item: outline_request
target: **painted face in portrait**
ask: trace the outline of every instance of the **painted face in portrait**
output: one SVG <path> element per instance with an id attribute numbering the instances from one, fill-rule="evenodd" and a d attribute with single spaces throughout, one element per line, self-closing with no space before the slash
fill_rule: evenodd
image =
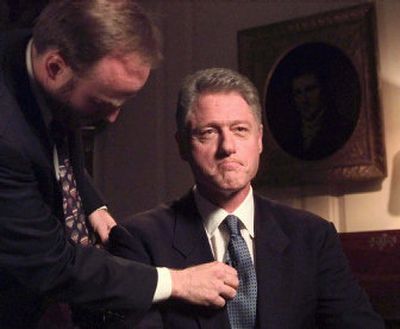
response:
<path id="1" fill-rule="evenodd" d="M 305 73 L 305 74 L 295 77 L 292 82 L 292 92 L 296 109 L 296 110 L 300 112 L 303 117 L 310 119 L 318 114 L 319 111 L 322 110 L 321 103 L 321 88 L 320 83 L 315 74 L 311 73 Z"/>

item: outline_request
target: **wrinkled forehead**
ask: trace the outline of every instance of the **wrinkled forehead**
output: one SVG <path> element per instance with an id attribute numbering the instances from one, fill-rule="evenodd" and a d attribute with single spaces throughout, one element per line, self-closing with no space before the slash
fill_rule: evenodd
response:
<path id="1" fill-rule="evenodd" d="M 240 93 L 233 91 L 235 92 L 220 92 L 204 93 L 194 101 L 186 117 L 186 125 L 196 123 L 206 124 L 212 122 L 216 123 L 241 122 L 248 122 L 252 124 L 259 121 L 245 98 Z"/>
<path id="2" fill-rule="evenodd" d="M 257 123 L 261 124 L 261 120 L 258 115 L 259 109 L 255 109 L 256 105 L 252 106 L 240 90 L 232 89 L 227 90 L 219 91 L 208 91 L 200 93 L 197 96 L 193 101 L 187 113 L 186 118 L 186 124 L 188 121 L 189 116 L 193 114 L 197 109 L 199 105 L 199 102 L 208 96 L 216 96 L 222 98 L 226 100 L 230 100 L 234 99 L 238 102 L 240 102 L 242 107 L 246 109 L 245 113 L 246 112 L 252 116 Z M 224 105 L 229 106 L 228 103 Z"/>

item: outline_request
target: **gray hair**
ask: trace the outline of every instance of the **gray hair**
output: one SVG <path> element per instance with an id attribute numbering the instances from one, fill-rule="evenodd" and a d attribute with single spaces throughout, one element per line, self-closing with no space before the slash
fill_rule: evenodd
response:
<path id="1" fill-rule="evenodd" d="M 97 61 L 108 55 L 124 55 L 135 51 L 154 68 L 161 60 L 161 36 L 158 29 L 149 16 L 134 0 L 59 0 L 53 1 L 42 11 L 33 29 L 33 36 L 34 44 L 39 54 L 43 53 L 47 50 L 53 48 L 58 49 L 69 66 L 78 73 L 83 73 L 90 69 Z"/>
<path id="2" fill-rule="evenodd" d="M 186 130 L 187 118 L 189 114 L 193 109 L 193 105 L 201 95 L 211 93 L 218 93 L 237 92 L 246 101 L 254 115 L 255 119 L 261 124 L 261 106 L 257 90 L 250 80 L 244 76 L 233 70 L 225 68 L 210 68 L 195 72 L 194 74 L 188 76 L 184 81 L 179 93 L 176 115 L 176 121 L 178 132 L 184 134 Z"/>

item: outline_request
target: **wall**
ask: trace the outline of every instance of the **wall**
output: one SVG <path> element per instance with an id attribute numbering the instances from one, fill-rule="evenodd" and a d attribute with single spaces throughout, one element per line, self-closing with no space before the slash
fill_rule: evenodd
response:
<path id="1" fill-rule="evenodd" d="M 378 68 L 381 102 L 384 116 L 386 149 L 388 169 L 388 176 L 383 183 L 382 190 L 377 192 L 351 195 L 345 196 L 343 202 L 344 215 L 343 220 L 344 224 L 343 229 L 347 231 L 386 229 L 400 229 L 400 181 L 399 177 L 400 169 L 400 113 L 399 109 L 400 101 L 400 40 L 396 35 L 400 27 L 400 22 L 398 18 L 400 14 L 400 2 L 395 0 L 376 0 L 377 12 L 379 55 L 380 68 Z"/>
<path id="2" fill-rule="evenodd" d="M 340 8 L 366 2 L 362 0 L 316 0 L 312 1 L 266 0 L 262 1 L 228 0 L 179 1 L 147 0 L 142 3 L 156 14 L 165 38 L 164 50 L 165 58 L 163 65 L 153 73 L 146 87 L 126 108 L 118 122 L 97 136 L 95 158 L 95 180 L 106 196 L 117 218 L 152 207 L 165 200 L 170 200 L 184 193 L 193 184 L 189 168 L 179 158 L 174 139 L 175 124 L 174 119 L 176 97 L 182 77 L 198 69 L 213 66 L 222 66 L 237 69 L 237 51 L 236 34 L 239 30 Z M 384 180 L 381 191 L 335 197 L 325 196 L 303 198 L 299 196 L 284 201 L 294 206 L 310 210 L 333 221 L 340 231 L 358 231 L 400 228 L 400 118 L 398 106 L 400 102 L 400 40 L 397 33 L 400 29 L 400 1 L 376 0 L 380 66 L 378 70 L 385 125 L 385 138 L 389 176 Z"/>

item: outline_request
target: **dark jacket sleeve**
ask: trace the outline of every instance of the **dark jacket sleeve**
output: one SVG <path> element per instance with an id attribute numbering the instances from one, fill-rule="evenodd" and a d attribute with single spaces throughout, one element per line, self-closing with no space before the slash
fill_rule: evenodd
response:
<path id="1" fill-rule="evenodd" d="M 345 256 L 342 250 L 339 239 L 332 223 L 321 239 L 318 260 L 318 271 L 317 276 L 318 296 L 317 321 L 319 327 L 329 329 L 360 329 L 364 328 L 375 329 L 384 329 L 384 325 L 382 319 L 373 310 L 364 291 L 359 286 L 351 272 Z"/>
<path id="2" fill-rule="evenodd" d="M 122 226 L 115 226 L 112 230 L 110 236 L 109 249 L 112 254 L 125 258 L 147 264 L 152 264 L 151 258 L 144 245 L 139 237 L 140 233 L 134 229 L 129 231 Z M 146 313 L 139 317 L 134 314 L 125 313 L 124 325 L 120 325 L 117 329 L 131 328 L 133 323 L 135 323 L 134 329 L 148 329 L 157 328 L 159 329 L 164 327 L 158 304 L 154 304 Z M 108 329 L 112 329 L 112 326 L 105 327 Z"/>
<path id="3" fill-rule="evenodd" d="M 154 268 L 113 256 L 103 250 L 87 247 L 73 246 L 66 241 L 63 227 L 44 200 L 32 163 L 10 144 L 0 137 L 0 282 L 2 278 L 12 277 L 27 289 L 39 295 L 49 295 L 64 301 L 100 308 L 125 308 L 141 311 L 148 309 L 151 304 L 157 281 L 157 273 Z"/>

